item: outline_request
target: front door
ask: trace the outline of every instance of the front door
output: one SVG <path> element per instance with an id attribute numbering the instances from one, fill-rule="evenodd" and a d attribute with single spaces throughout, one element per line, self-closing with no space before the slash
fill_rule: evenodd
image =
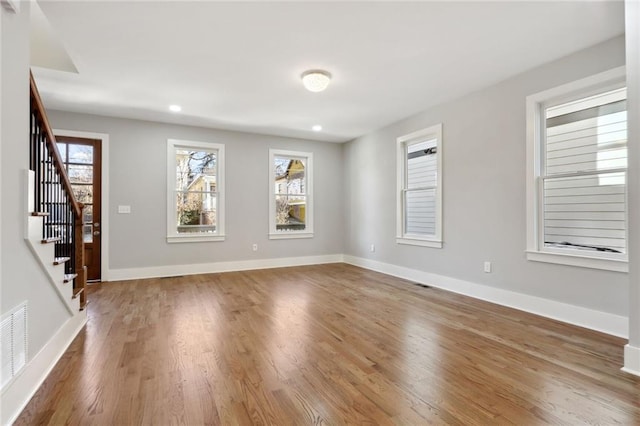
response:
<path id="1" fill-rule="evenodd" d="M 101 157 L 101 140 L 70 137 L 56 136 L 57 145 L 69 177 L 74 194 L 78 202 L 84 204 L 83 217 L 83 236 L 85 247 L 84 257 L 87 268 L 87 281 L 100 281 L 101 277 Z"/>

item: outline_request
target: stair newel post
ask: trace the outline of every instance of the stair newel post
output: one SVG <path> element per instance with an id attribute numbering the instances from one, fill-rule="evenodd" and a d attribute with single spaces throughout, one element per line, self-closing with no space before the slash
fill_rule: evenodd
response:
<path id="1" fill-rule="evenodd" d="M 85 207 L 83 203 L 78 203 L 80 215 L 78 215 L 74 211 L 74 239 L 73 237 L 75 264 L 75 272 L 77 276 L 74 281 L 75 289 L 74 293 L 80 292 L 80 309 L 84 309 L 86 302 L 86 296 L 87 268 L 85 264 L 84 253 L 83 222 L 83 211 Z"/>

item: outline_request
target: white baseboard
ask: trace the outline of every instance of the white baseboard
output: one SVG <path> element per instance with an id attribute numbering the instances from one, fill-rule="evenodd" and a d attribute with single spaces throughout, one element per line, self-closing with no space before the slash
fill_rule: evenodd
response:
<path id="1" fill-rule="evenodd" d="M 624 350 L 624 366 L 620 369 L 623 371 L 640 377 L 640 347 L 633 346 L 629 344 L 626 344 Z"/>
<path id="2" fill-rule="evenodd" d="M 350 264 L 401 278 L 479 299 L 583 327 L 619 337 L 628 338 L 628 318 L 623 316 L 603 312 L 542 298 L 475 283 L 418 270 L 348 255 L 344 255 L 344 262 Z M 640 359 L 640 355 L 635 354 L 636 359 Z"/>
<path id="3" fill-rule="evenodd" d="M 42 384 L 76 336 L 87 322 L 86 311 L 82 311 L 70 318 L 38 353 L 31 359 L 18 376 L 2 391 L 1 400 L 1 425 L 9 425 L 13 423 Z"/>
<path id="4" fill-rule="evenodd" d="M 332 255 L 326 255 L 299 257 L 264 259 L 209 263 L 185 265 L 166 265 L 154 267 L 122 269 L 110 269 L 108 275 L 110 281 L 114 281 L 140 279 L 211 273 L 225 272 L 297 266 L 343 262 L 343 254 L 334 254 Z"/>

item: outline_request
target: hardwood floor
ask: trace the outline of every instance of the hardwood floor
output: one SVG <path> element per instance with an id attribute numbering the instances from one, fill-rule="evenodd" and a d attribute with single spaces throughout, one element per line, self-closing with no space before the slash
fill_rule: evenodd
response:
<path id="1" fill-rule="evenodd" d="M 444 291 L 412 285 L 403 280 L 343 264 L 313 266 L 108 283 L 90 287 L 87 324 L 18 419 L 16 425 L 52 424 L 93 425 L 218 425 L 467 424 L 471 425 L 510 424 L 640 424 L 640 378 L 621 372 L 623 340 Z"/>

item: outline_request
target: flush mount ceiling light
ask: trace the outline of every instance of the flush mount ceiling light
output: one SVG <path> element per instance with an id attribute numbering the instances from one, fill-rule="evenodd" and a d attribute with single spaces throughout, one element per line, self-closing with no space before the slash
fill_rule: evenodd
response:
<path id="1" fill-rule="evenodd" d="M 312 130 L 318 132 L 322 130 L 322 126 L 320 125 L 314 125 L 313 127 L 312 125 Z"/>
<path id="2" fill-rule="evenodd" d="M 180 105 L 176 105 L 174 104 L 169 106 L 170 111 L 175 112 L 180 112 L 182 108 L 181 107 Z"/>
<path id="3" fill-rule="evenodd" d="M 312 92 L 320 92 L 326 89 L 331 79 L 331 74 L 326 71 L 320 70 L 308 70 L 303 73 L 301 77 L 304 85 L 306 89 Z"/>

